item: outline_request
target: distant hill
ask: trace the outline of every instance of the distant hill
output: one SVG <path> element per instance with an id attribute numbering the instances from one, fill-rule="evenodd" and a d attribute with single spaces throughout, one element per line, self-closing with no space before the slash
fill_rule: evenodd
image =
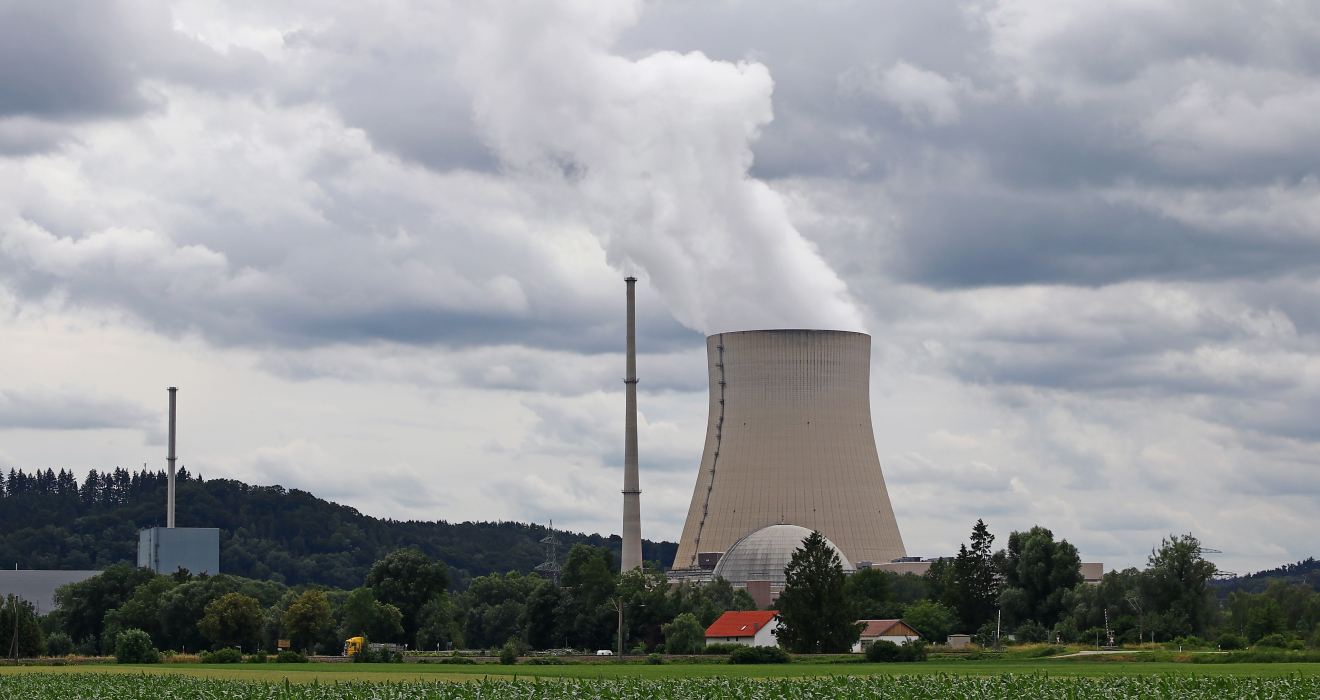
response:
<path id="1" fill-rule="evenodd" d="M 1273 569 L 1254 573 L 1250 575 L 1218 580 L 1213 583 L 1219 588 L 1219 597 L 1224 598 L 1232 591 L 1243 590 L 1252 593 L 1261 593 L 1274 581 L 1282 581 L 1289 585 L 1305 583 L 1320 591 L 1320 562 L 1312 557 L 1293 564 L 1289 564 Z"/>
<path id="2" fill-rule="evenodd" d="M 291 584 L 316 583 L 348 589 L 359 587 L 372 563 L 397 548 L 415 547 L 450 566 L 455 588 L 462 591 L 472 577 L 510 571 L 527 572 L 544 560 L 544 549 L 538 542 L 548 531 L 542 526 L 511 522 L 431 522 L 386 520 L 365 515 L 353 508 L 323 500 L 307 492 L 221 479 L 204 480 L 180 469 L 177 480 L 177 526 L 221 528 L 221 570 L 225 573 Z M 117 469 L 104 473 L 90 472 L 81 485 L 70 472 L 49 470 L 31 475 L 11 470 L 7 478 L 0 478 L 0 566 L 36 569 L 101 569 L 116 563 L 135 564 L 139 529 L 163 524 L 166 493 L 165 473 Z M 618 557 L 620 537 L 556 532 L 557 538 L 567 546 L 581 542 L 613 549 Z M 671 566 L 677 543 L 643 541 L 643 558 Z"/>

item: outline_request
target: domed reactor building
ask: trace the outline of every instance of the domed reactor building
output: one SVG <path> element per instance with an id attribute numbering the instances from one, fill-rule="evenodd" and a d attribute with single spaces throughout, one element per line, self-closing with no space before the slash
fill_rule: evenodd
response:
<path id="1" fill-rule="evenodd" d="M 766 563 L 787 561 L 785 552 L 769 552 L 766 548 L 797 550 L 805 533 L 818 530 L 840 551 L 844 565 L 890 562 L 906 555 L 886 488 L 873 435 L 869 398 L 870 336 L 854 332 L 811 330 L 767 330 L 723 333 L 707 337 L 710 394 L 707 438 L 691 504 L 671 573 L 674 578 L 707 578 L 716 575 L 720 560 L 746 537 L 771 526 L 790 525 L 806 529 L 774 528 L 743 543 L 742 549 L 757 541 L 758 559 Z M 735 578 L 759 578 L 782 585 L 782 571 L 741 572 L 745 565 L 740 554 Z M 729 562 L 717 572 L 734 574 Z"/>

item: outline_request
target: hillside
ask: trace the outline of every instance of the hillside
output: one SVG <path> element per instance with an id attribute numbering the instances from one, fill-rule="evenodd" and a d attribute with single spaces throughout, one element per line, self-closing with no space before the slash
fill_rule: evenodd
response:
<path id="1" fill-rule="evenodd" d="M 472 577 L 510 571 L 528 572 L 545 558 L 539 540 L 546 535 L 545 527 L 513 522 L 431 522 L 386 520 L 365 515 L 353 508 L 322 500 L 307 492 L 221 479 L 205 480 L 180 469 L 177 481 L 178 527 L 220 527 L 222 572 L 290 584 L 316 583 L 350 589 L 360 586 L 371 564 L 396 548 L 415 547 L 450 566 L 455 589 L 463 590 Z M 13 471 L 0 481 L 0 566 L 39 569 L 101 569 L 116 563 L 135 564 L 139 530 L 163 523 L 166 492 L 164 472 L 116 470 L 102 474 L 92 471 L 80 485 L 71 473 L 47 471 L 31 475 Z M 620 551 L 620 537 L 557 532 L 557 538 L 567 546 L 581 542 Z M 676 543 L 643 541 L 643 557 L 670 565 L 677 547 Z"/>
<path id="2" fill-rule="evenodd" d="M 1320 562 L 1313 557 L 1292 564 L 1288 564 L 1274 569 L 1257 572 L 1249 575 L 1214 581 L 1214 585 L 1218 587 L 1219 598 L 1226 599 L 1231 591 L 1245 591 L 1257 594 L 1266 590 L 1272 581 L 1280 581 L 1287 585 L 1306 584 L 1320 591 Z"/>

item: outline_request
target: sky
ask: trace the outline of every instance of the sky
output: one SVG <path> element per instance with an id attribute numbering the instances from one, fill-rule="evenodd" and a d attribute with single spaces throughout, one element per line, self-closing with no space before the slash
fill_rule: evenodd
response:
<path id="1" fill-rule="evenodd" d="M 705 334 L 733 330 L 806 327 L 864 331 L 873 336 L 871 398 L 877 448 L 908 554 L 951 555 L 981 518 L 1004 546 L 1010 532 L 1042 524 L 1109 569 L 1142 564 L 1164 536 L 1193 533 L 1223 570 L 1247 573 L 1314 556 L 1320 498 L 1320 5 L 1299 1 L 1144 0 L 790 1 L 680 0 L 337 1 L 0 0 L 0 469 L 164 469 L 167 386 L 179 386 L 179 461 L 195 474 L 302 489 L 385 519 L 533 521 L 586 532 L 618 533 L 621 519 L 625 275 L 637 275 L 643 536 L 676 540 L 691 497 L 706 426 Z"/>

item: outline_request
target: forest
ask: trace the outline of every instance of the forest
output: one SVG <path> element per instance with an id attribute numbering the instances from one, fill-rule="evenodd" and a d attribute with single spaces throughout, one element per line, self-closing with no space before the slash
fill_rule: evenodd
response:
<path id="1" fill-rule="evenodd" d="M 532 572 L 546 555 L 539 541 L 546 529 L 517 523 L 400 522 L 373 518 L 301 491 L 179 474 L 180 525 L 221 527 L 221 574 L 209 576 L 182 571 L 160 576 L 133 566 L 138 528 L 154 525 L 164 506 L 164 475 L 116 469 L 78 482 L 68 472 L 7 475 L 0 503 L 0 565 L 30 568 L 103 568 L 105 573 L 59 591 L 59 609 L 44 616 L 12 597 L 0 608 L 0 628 L 18 625 L 24 652 L 111 654 L 121 633 L 139 629 L 160 650 L 187 651 L 234 645 L 273 649 L 276 639 L 297 639 L 305 648 L 337 654 L 345 637 L 358 635 L 417 648 L 490 648 L 513 643 L 526 648 L 616 648 L 619 601 L 625 610 L 625 644 L 630 650 L 688 652 L 705 643 L 701 631 L 725 611 L 753 609 L 752 597 L 719 578 L 705 585 L 668 581 L 659 562 L 673 560 L 674 544 L 644 542 L 645 567 L 619 575 L 617 538 L 556 532 L 567 547 L 558 583 Z M 824 560 L 815 579 L 836 581 L 830 595 L 786 593 L 780 602 L 831 600 L 829 614 L 846 626 L 858 619 L 903 619 L 934 643 L 960 631 L 989 646 L 1001 635 L 1021 641 L 1105 642 L 1112 631 L 1116 643 L 1184 641 L 1190 645 L 1307 647 L 1320 645 L 1320 567 L 1313 559 L 1225 582 L 1192 535 L 1171 535 L 1152 548 L 1146 567 L 1107 572 L 1098 585 L 1083 582 L 1077 549 L 1042 526 L 1011 533 L 998 551 L 987 525 L 979 520 L 957 555 L 934 562 L 923 577 L 866 569 L 846 575 Z M 799 620 L 821 619 L 823 612 L 807 610 Z"/>
<path id="2" fill-rule="evenodd" d="M 325 501 L 303 491 L 274 486 L 254 486 L 228 479 L 206 480 L 181 468 L 176 476 L 178 526 L 220 528 L 222 573 L 294 585 L 308 583 L 347 589 L 358 588 L 373 563 L 398 548 L 415 548 L 448 565 L 452 588 L 462 591 L 472 577 L 511 571 L 529 571 L 546 558 L 539 541 L 549 532 L 544 526 L 510 522 L 431 522 L 386 520 L 365 515 L 353 508 Z M 31 475 L 11 470 L 7 478 L 0 474 L 0 567 L 32 569 L 104 569 L 117 564 L 135 566 L 139 530 L 164 524 L 166 480 L 163 472 L 115 470 L 90 472 L 80 485 L 71 472 L 48 470 Z M 556 537 L 567 546 L 583 543 L 619 552 L 620 538 L 556 531 Z M 670 564 L 677 547 L 676 543 L 643 541 L 644 559 Z"/>

